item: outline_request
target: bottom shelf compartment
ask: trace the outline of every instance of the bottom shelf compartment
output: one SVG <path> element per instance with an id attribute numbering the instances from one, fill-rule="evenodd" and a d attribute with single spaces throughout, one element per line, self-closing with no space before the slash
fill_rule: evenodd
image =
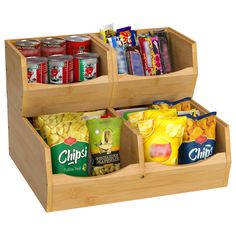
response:
<path id="1" fill-rule="evenodd" d="M 230 149 L 229 128 L 227 124 L 217 118 L 216 134 L 217 138 L 216 154 L 206 160 L 187 165 L 169 166 L 154 162 L 144 162 L 143 143 L 141 135 L 131 127 L 127 121 L 122 124 L 120 157 L 121 159 L 121 169 L 115 172 L 102 176 L 80 177 L 75 177 L 62 174 L 52 174 L 52 169 L 50 148 L 44 141 L 34 128 L 28 119 L 20 116 L 14 109 L 13 106 L 9 106 L 9 129 L 10 155 L 36 195 L 46 211 L 53 211 L 87 206 L 143 198 L 199 190 L 220 187 L 227 185 L 230 167 Z M 193 101 L 192 105 L 197 108 L 204 114 L 208 111 Z M 108 110 L 116 116 L 116 111 L 111 108 Z"/>

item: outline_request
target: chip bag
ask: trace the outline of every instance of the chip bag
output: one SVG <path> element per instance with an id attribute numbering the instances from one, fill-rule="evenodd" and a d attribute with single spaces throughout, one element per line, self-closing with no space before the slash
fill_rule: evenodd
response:
<path id="1" fill-rule="evenodd" d="M 167 109 L 174 108 L 178 111 L 187 111 L 191 109 L 191 98 L 189 97 L 187 97 L 173 102 L 172 101 L 164 100 L 158 100 L 153 102 L 152 107 L 152 108 L 157 109 L 161 109 L 165 110 Z"/>
<path id="2" fill-rule="evenodd" d="M 47 143 L 51 150 L 52 166 L 52 170 L 53 174 L 62 173 L 74 176 L 88 176 L 90 173 L 90 167 L 89 146 L 88 139 L 89 141 L 88 130 L 86 125 L 86 121 L 81 119 L 83 113 L 71 113 L 62 113 L 50 115 L 44 115 L 34 118 L 34 124 L 40 129 L 40 133 Z"/>
<path id="3" fill-rule="evenodd" d="M 159 118 L 144 120 L 138 122 L 138 127 L 139 131 L 143 137 L 144 141 L 144 156 L 146 161 L 153 161 L 168 165 L 178 165 L 178 150 L 182 142 L 184 130 L 186 123 L 187 118 L 183 116 L 184 117 L 179 117 Z"/>
<path id="4" fill-rule="evenodd" d="M 215 142 L 216 120 L 216 112 L 213 112 L 196 117 L 187 115 L 187 124 L 184 133 L 183 142 L 179 150 L 179 164 L 186 164 L 196 162 L 200 160 L 203 160 L 214 154 L 216 141 Z"/>
<path id="5" fill-rule="evenodd" d="M 90 147 L 92 158 L 92 175 L 94 176 L 99 175 L 103 175 L 120 169 L 120 158 L 119 154 L 120 146 L 120 136 L 122 120 L 121 118 L 113 117 L 112 118 L 98 119 L 88 120 L 87 125 L 89 130 L 90 140 Z"/>
<path id="6" fill-rule="evenodd" d="M 135 112 L 128 114 L 128 120 L 131 124 L 131 126 L 137 129 L 138 129 L 138 122 L 142 120 L 145 120 L 153 118 L 173 117 L 177 116 L 177 114 L 176 109 L 161 110 L 157 110 L 151 109 L 152 110 L 147 110 Z"/>

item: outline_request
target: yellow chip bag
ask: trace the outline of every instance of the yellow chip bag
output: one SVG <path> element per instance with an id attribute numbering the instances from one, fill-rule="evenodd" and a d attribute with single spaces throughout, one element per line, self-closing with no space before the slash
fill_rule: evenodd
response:
<path id="1" fill-rule="evenodd" d="M 174 108 L 178 111 L 187 111 L 191 109 L 191 98 L 189 97 L 187 97 L 173 102 L 172 101 L 164 100 L 158 100 L 153 102 L 152 107 L 152 108 L 157 109 L 165 110 L 167 109 Z"/>
<path id="2" fill-rule="evenodd" d="M 147 110 L 136 112 L 130 113 L 128 116 L 128 120 L 134 128 L 138 129 L 138 122 L 143 120 L 159 118 L 170 117 L 175 117 L 177 116 L 177 112 L 176 109 L 160 110 L 150 109 L 152 110 Z"/>
<path id="3" fill-rule="evenodd" d="M 48 115 L 42 115 L 33 119 L 33 123 L 36 128 L 40 130 L 40 133 L 50 148 L 51 153 L 52 165 L 52 170 L 53 174 L 62 173 L 75 176 L 86 176 L 90 175 L 90 163 L 91 161 L 89 153 L 89 136 L 88 129 L 86 125 L 86 120 L 82 119 L 82 113 L 78 112 L 66 112 L 68 113 L 63 113 Z"/>
<path id="4" fill-rule="evenodd" d="M 184 133 L 183 142 L 179 150 L 179 164 L 187 164 L 199 161 L 199 160 L 203 160 L 214 154 L 215 150 L 215 146 L 216 140 L 215 142 L 216 120 L 216 112 L 213 112 L 196 117 L 190 115 L 186 115 L 187 121 L 186 127 Z"/>
<path id="5" fill-rule="evenodd" d="M 184 117 L 179 117 L 159 118 L 144 120 L 138 122 L 138 128 L 140 132 L 144 139 L 144 155 L 146 161 L 154 161 L 159 162 L 163 164 L 170 165 L 174 165 L 178 164 L 178 150 L 182 142 L 187 117 L 183 116 Z"/>

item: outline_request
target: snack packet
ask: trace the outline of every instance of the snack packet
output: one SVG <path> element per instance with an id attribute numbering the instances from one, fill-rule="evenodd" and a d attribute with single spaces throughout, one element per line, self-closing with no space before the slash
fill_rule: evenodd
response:
<path id="1" fill-rule="evenodd" d="M 133 47 L 133 46 L 131 47 L 127 47 L 126 50 L 126 57 L 128 64 L 128 66 L 129 74 L 134 75 L 143 76 L 144 74 L 143 65 L 141 56 L 140 51 L 138 46 Z"/>
<path id="2" fill-rule="evenodd" d="M 45 125 L 47 125 L 51 127 L 55 126 L 59 123 L 63 121 L 71 121 L 79 119 L 81 119 L 83 114 L 82 112 L 68 112 L 64 113 L 61 113 L 45 115 L 41 115 L 36 117 L 33 117 L 33 125 L 34 127 L 41 136 L 45 139 L 46 137 L 45 131 L 41 128 Z"/>
<path id="3" fill-rule="evenodd" d="M 139 121 L 155 118 L 173 117 L 177 116 L 177 114 L 176 109 L 171 109 L 163 111 L 164 110 L 158 110 L 150 109 L 152 110 L 147 110 L 135 112 L 128 114 L 128 120 L 131 124 L 131 126 L 137 129 L 138 129 L 138 125 Z"/>
<path id="4" fill-rule="evenodd" d="M 178 111 L 186 111 L 191 110 L 191 98 L 189 97 L 187 97 L 176 101 L 160 100 L 154 101 L 152 105 L 152 108 L 157 109 L 161 109 L 165 110 L 170 108 L 174 108 Z"/>
<path id="5" fill-rule="evenodd" d="M 104 42 L 109 43 L 109 40 L 108 39 L 115 35 L 114 29 L 113 28 L 113 24 L 107 24 L 109 25 L 102 26 L 100 29 L 100 37 Z"/>
<path id="6" fill-rule="evenodd" d="M 158 46 L 158 39 L 155 35 L 154 37 L 139 37 L 138 39 L 141 51 L 145 73 L 148 76 L 162 74 L 161 62 L 160 57 Z"/>
<path id="7" fill-rule="evenodd" d="M 86 125 L 86 121 L 81 119 L 82 113 L 61 113 L 52 115 L 40 116 L 38 118 L 40 129 L 40 133 L 47 143 L 51 150 L 52 166 L 52 170 L 53 174 L 62 173 L 74 176 L 87 176 L 90 174 L 90 170 L 89 143 L 88 144 L 89 137 L 88 130 Z"/>
<path id="8" fill-rule="evenodd" d="M 186 127 L 184 133 L 183 142 L 179 150 L 179 164 L 186 164 L 196 162 L 200 160 L 203 160 L 214 154 L 216 141 L 215 142 L 216 122 L 216 112 L 213 112 L 196 117 L 190 115 L 186 115 L 187 121 Z"/>
<path id="9" fill-rule="evenodd" d="M 90 140 L 90 147 L 92 158 L 92 175 L 94 176 L 99 175 L 103 175 L 120 169 L 120 159 L 119 155 L 120 145 L 120 136 L 122 120 L 121 118 L 113 117 L 111 118 L 107 118 L 88 120 L 87 125 L 89 130 Z"/>
<path id="10" fill-rule="evenodd" d="M 159 162 L 163 164 L 170 165 L 178 165 L 178 150 L 182 142 L 185 127 L 187 118 L 183 116 L 184 117 L 177 117 L 159 118 L 144 120 L 138 122 L 138 127 L 139 131 L 143 137 L 144 141 L 144 156 L 146 161 L 154 161 Z"/>
<path id="11" fill-rule="evenodd" d="M 161 59 L 162 69 L 163 73 L 170 73 L 172 71 L 172 67 L 170 57 L 168 42 L 168 33 L 162 30 L 162 31 L 153 32 L 153 36 L 154 35 L 158 37 L 159 50 Z"/>

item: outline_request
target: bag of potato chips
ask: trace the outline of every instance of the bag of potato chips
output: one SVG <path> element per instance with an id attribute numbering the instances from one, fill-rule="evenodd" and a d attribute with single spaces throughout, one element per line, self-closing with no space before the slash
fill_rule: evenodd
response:
<path id="1" fill-rule="evenodd" d="M 196 162 L 200 160 L 203 160 L 214 154 L 215 150 L 215 146 L 216 140 L 215 142 L 216 119 L 216 112 L 213 112 L 196 117 L 186 115 L 187 121 L 186 127 L 184 133 L 183 142 L 179 150 L 179 164 L 186 164 Z"/>
<path id="2" fill-rule="evenodd" d="M 144 120 L 138 122 L 138 127 L 139 131 L 143 137 L 144 141 L 144 155 L 146 161 L 154 161 L 159 162 L 163 164 L 170 165 L 174 165 L 178 164 L 178 150 L 182 142 L 184 130 L 186 123 L 187 118 L 183 116 L 184 117 L 178 117 L 160 118 Z"/>
<path id="3" fill-rule="evenodd" d="M 178 111 L 187 111 L 191 109 L 191 98 L 189 97 L 187 97 L 173 102 L 172 101 L 164 100 L 158 100 L 153 102 L 152 107 L 152 108 L 156 109 L 160 109 L 164 110 L 172 108 L 174 108 Z"/>
<path id="4" fill-rule="evenodd" d="M 152 110 L 147 110 L 143 111 L 135 112 L 128 114 L 128 120 L 131 124 L 131 126 L 137 129 L 138 129 L 138 122 L 142 120 L 145 120 L 155 118 L 173 117 L 177 116 L 177 114 L 176 109 L 160 110 L 150 109 Z"/>
<path id="5" fill-rule="evenodd" d="M 40 133 L 47 143 L 51 149 L 52 167 L 53 174 L 62 173 L 74 176 L 88 176 L 90 171 L 90 167 L 89 166 L 90 162 L 89 157 L 89 142 L 88 130 L 86 125 L 86 121 L 81 119 L 82 113 L 69 113 L 62 113 L 50 115 L 43 115 L 33 119 L 34 125 L 40 129 Z"/>
<path id="6" fill-rule="evenodd" d="M 90 141 L 90 147 L 92 158 L 92 175 L 96 176 L 97 175 L 103 175 L 120 169 L 120 158 L 119 154 L 120 146 L 120 135 L 121 129 L 122 119 L 117 117 L 112 117 L 110 118 L 105 118 L 89 120 L 87 122 L 88 127 L 89 131 Z"/>

